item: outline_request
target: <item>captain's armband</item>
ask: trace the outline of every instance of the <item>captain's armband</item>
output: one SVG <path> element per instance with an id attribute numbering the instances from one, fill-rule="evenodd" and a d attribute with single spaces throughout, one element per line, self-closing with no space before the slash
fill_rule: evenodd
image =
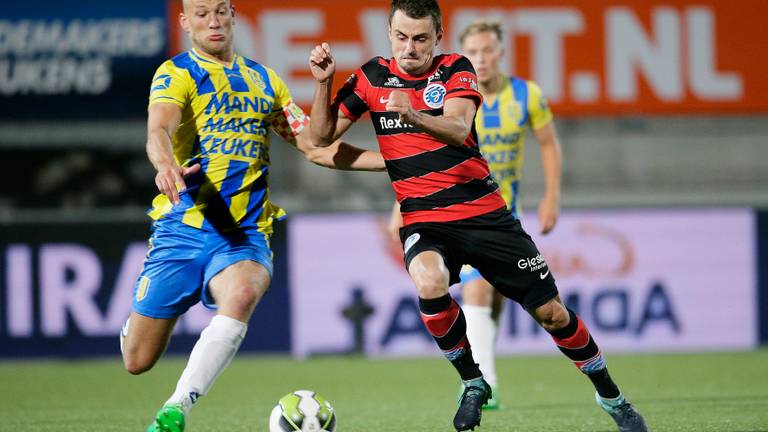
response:
<path id="1" fill-rule="evenodd" d="M 283 139 L 289 142 L 294 142 L 296 137 L 303 129 L 309 125 L 309 116 L 297 105 L 291 100 L 282 110 L 276 113 L 270 125 L 274 132 Z"/>

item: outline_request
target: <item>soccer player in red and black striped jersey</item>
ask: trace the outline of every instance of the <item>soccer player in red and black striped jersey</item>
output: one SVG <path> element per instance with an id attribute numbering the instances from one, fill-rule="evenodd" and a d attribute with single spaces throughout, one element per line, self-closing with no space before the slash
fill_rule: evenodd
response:
<path id="1" fill-rule="evenodd" d="M 599 405 L 608 406 L 621 431 L 643 432 L 647 430 L 642 418 L 624 398 L 609 375 L 602 355 L 583 322 L 562 303 L 550 270 L 532 240 L 509 211 L 479 150 L 474 125 L 476 110 L 482 101 L 474 69 L 468 59 L 458 54 L 434 55 L 435 47 L 442 37 L 440 10 L 436 0 L 392 0 L 388 30 L 394 56 L 388 60 L 377 56 L 353 73 L 331 103 L 331 92 L 335 63 L 328 43 L 319 44 L 311 53 L 309 66 L 317 82 L 310 123 L 312 139 L 318 145 L 329 145 L 337 139 L 365 112 L 369 111 L 404 221 L 400 234 L 403 243 L 406 267 L 417 288 L 422 320 L 442 351 L 458 371 L 465 386 L 453 424 L 458 431 L 470 430 L 480 424 L 482 406 L 492 393 L 474 360 L 466 334 L 466 323 L 462 310 L 448 293 L 448 286 L 459 281 L 459 271 L 463 264 L 470 264 L 501 293 L 519 303 L 551 334 L 557 345 L 595 385 Z"/>

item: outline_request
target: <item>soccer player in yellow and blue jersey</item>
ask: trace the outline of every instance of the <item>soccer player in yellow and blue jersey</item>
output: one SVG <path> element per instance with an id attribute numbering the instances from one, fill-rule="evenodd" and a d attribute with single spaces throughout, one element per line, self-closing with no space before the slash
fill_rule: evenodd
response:
<path id="1" fill-rule="evenodd" d="M 282 218 L 286 213 L 270 201 L 267 179 L 270 165 L 268 132 L 270 128 L 314 163 L 334 168 L 380 171 L 386 169 L 381 154 L 337 142 L 330 147 L 315 147 L 310 140 L 307 115 L 293 103 L 287 86 L 273 70 L 234 53 L 232 39 L 235 11 L 228 0 L 185 0 L 179 23 L 192 39 L 193 48 L 161 64 L 154 77 L 149 96 L 147 154 L 157 171 L 156 183 L 160 192 L 148 213 L 154 221 L 148 254 L 134 290 L 133 310 L 120 335 L 125 368 L 134 375 L 150 370 L 165 350 L 177 318 L 198 302 L 218 311 L 194 347 L 174 392 L 147 431 L 184 431 L 185 418 L 194 403 L 206 393 L 237 352 L 256 304 L 267 290 L 272 276 L 272 254 L 269 244 L 273 221 Z"/>
<path id="2" fill-rule="evenodd" d="M 501 29 L 500 24 L 486 21 L 477 21 L 464 29 L 460 36 L 462 50 L 472 63 L 478 77 L 479 90 L 483 96 L 483 102 L 476 115 L 475 122 L 480 150 L 489 165 L 491 171 L 509 208 L 515 217 L 521 217 L 520 183 L 522 176 L 526 134 L 529 128 L 533 133 L 540 146 L 541 156 L 545 179 L 545 193 L 539 207 L 539 220 L 542 234 L 550 232 L 556 223 L 559 210 L 561 167 L 561 153 L 559 141 L 554 127 L 553 116 L 539 86 L 535 82 L 504 74 L 500 71 L 499 63 L 503 54 Z M 466 267 L 462 273 L 462 296 L 467 325 L 467 333 L 475 354 L 476 359 L 488 383 L 495 389 L 499 384 L 495 368 L 495 344 L 499 317 L 503 304 L 503 297 L 474 268 Z M 499 407 L 498 391 L 493 391 L 494 396 L 484 407 L 491 410 Z"/>

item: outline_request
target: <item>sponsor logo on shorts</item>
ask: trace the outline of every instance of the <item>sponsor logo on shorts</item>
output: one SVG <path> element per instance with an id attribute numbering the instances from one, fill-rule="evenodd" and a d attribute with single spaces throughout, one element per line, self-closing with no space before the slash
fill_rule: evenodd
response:
<path id="1" fill-rule="evenodd" d="M 137 302 L 142 301 L 147 296 L 151 283 L 151 279 L 145 276 L 141 276 L 138 281 L 138 285 L 135 296 Z"/>
<path id="2" fill-rule="evenodd" d="M 407 253 L 412 246 L 420 239 L 420 234 L 416 233 L 414 233 L 406 239 L 404 246 L 404 253 L 407 254 Z"/>
<path id="3" fill-rule="evenodd" d="M 530 272 L 534 272 L 542 269 L 547 266 L 545 261 L 541 254 L 539 254 L 532 258 L 523 258 L 518 261 L 518 267 L 522 270 L 529 269 Z M 546 276 L 549 271 L 548 269 L 542 278 L 546 277 Z"/>

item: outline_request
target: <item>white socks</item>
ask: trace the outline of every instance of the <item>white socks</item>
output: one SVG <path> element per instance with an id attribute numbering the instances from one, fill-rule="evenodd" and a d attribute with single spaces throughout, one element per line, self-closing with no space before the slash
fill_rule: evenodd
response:
<path id="1" fill-rule="evenodd" d="M 247 330 L 247 324 L 237 320 L 221 315 L 216 315 L 202 332 L 191 353 L 186 367 L 179 380 L 175 391 L 165 404 L 180 404 L 186 415 L 199 397 L 206 395 L 219 375 L 228 365 L 238 350 Z"/>
<path id="2" fill-rule="evenodd" d="M 467 336 L 471 346 L 473 357 L 478 364 L 486 382 L 493 387 L 497 386 L 498 382 L 495 365 L 495 349 L 497 330 L 497 324 L 491 317 L 491 307 L 477 306 L 464 304 L 462 307 L 466 320 L 467 326 Z"/>

